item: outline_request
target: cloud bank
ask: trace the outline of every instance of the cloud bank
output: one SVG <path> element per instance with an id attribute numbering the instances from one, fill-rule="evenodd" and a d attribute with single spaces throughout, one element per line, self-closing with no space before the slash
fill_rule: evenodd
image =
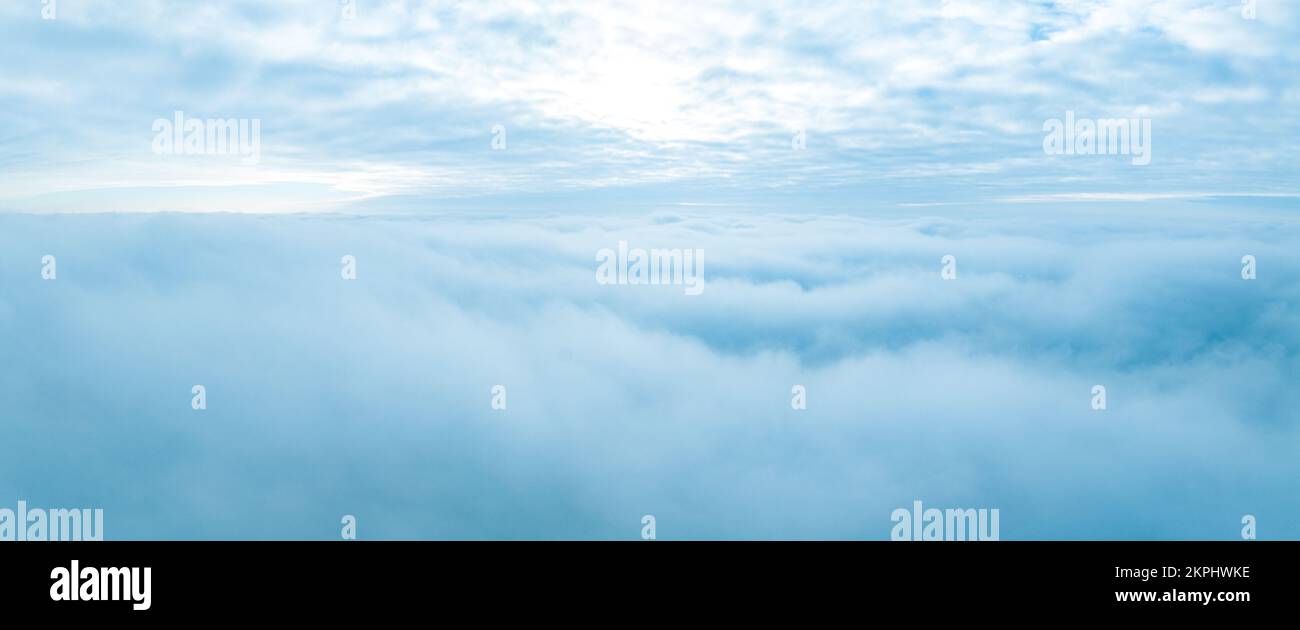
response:
<path id="1" fill-rule="evenodd" d="M 1025 206 L 941 215 L 853 216 L 664 212 L 636 217 L 9 215 L 0 219 L 0 337 L 6 346 L 0 388 L 6 431 L 0 446 L 0 491 L 35 505 L 104 507 L 107 538 L 337 538 L 342 514 L 356 514 L 362 538 L 637 538 L 643 513 L 657 516 L 659 538 L 888 538 L 890 511 L 920 499 L 933 506 L 1000 508 L 1002 538 L 1237 538 L 1243 514 L 1256 514 L 1262 539 L 1300 536 L 1296 496 L 1300 355 L 1300 262 L 1294 209 L 1168 201 L 1165 214 L 1068 204 L 1051 215 Z M 703 248 L 706 291 L 689 297 L 678 287 L 598 285 L 594 253 L 621 240 L 647 247 Z M 488 404 L 493 384 L 508 387 L 508 410 L 495 412 Z M 208 410 L 189 409 L 193 384 L 208 387 Z M 356 256 L 358 280 L 340 280 L 340 256 Z M 41 281 L 39 260 L 57 255 L 58 280 Z M 1258 280 L 1241 280 L 1240 257 L 1257 256 Z M 958 279 L 939 278 L 944 254 L 958 257 Z M 1094 384 L 1108 388 L 1108 410 L 1089 407 Z M 794 384 L 807 386 L 808 409 L 790 409 Z"/>

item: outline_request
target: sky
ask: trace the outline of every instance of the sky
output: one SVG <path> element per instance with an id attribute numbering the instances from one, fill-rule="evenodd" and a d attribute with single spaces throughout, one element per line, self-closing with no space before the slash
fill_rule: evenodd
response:
<path id="1" fill-rule="evenodd" d="M 683 203 L 807 206 L 814 210 L 935 203 L 1013 203 L 1040 197 L 1241 194 L 1294 196 L 1297 120 L 1286 113 L 1300 104 L 1300 7 L 1295 2 L 1260 0 L 1247 20 L 1239 0 L 808 2 L 405 2 L 372 0 L 245 2 L 57 0 L 55 19 L 43 20 L 41 0 L 7 2 L 0 9 L 0 99 L 0 166 L 11 183 L 0 192 L 0 208 L 22 211 L 293 211 L 493 208 L 610 212 Z M 1152 164 L 1136 170 L 1122 158 L 1051 159 L 1042 152 L 1043 123 L 1068 111 L 1089 118 L 1147 118 L 1153 127 Z M 260 119 L 261 159 L 251 166 L 229 156 L 155 155 L 151 123 L 177 111 L 198 119 Z M 497 127 L 504 129 L 505 150 L 491 148 Z M 802 130 L 805 150 L 792 151 L 792 138 Z"/>
<path id="2" fill-rule="evenodd" d="M 339 539 L 342 515 L 355 515 L 359 539 L 641 539 L 643 515 L 655 515 L 658 539 L 890 539 L 892 510 L 912 507 L 999 509 L 1001 539 L 1241 539 L 1243 515 L 1257 518 L 1259 539 L 1299 539 L 1300 351 L 1299 3 L 1218 1 L 904 2 L 183 2 L 59 0 L 51 20 L 39 0 L 0 4 L 0 507 L 102 507 L 107 539 Z M 628 246 L 703 251 L 703 291 L 599 282 L 599 251 Z M 1148 120 L 1149 164 L 1130 154 L 1069 155 L 1044 150 L 1050 120 Z M 159 150 L 158 122 L 184 118 L 258 121 L 258 153 Z M 206 387 L 206 409 L 192 408 L 193 385 Z M 806 389 L 806 409 L 792 408 L 793 386 Z M 508 388 L 506 409 L 492 406 L 496 385 Z M 1095 409 L 1094 386 L 1107 388 L 1106 409 Z"/>

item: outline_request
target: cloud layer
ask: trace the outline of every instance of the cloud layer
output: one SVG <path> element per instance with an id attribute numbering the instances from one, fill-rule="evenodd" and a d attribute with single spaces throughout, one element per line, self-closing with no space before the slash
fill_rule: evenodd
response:
<path id="1" fill-rule="evenodd" d="M 999 507 L 1002 538 L 1236 538 L 1242 514 L 1258 515 L 1261 538 L 1300 537 L 1297 479 L 1300 268 L 1294 210 L 1188 201 L 1159 212 L 1084 206 L 886 217 L 660 213 L 644 217 L 13 215 L 0 218 L 0 334 L 7 358 L 0 372 L 6 431 L 0 449 L 2 492 L 40 506 L 103 506 L 108 538 L 336 538 L 341 514 L 357 514 L 363 538 L 637 538 L 642 514 L 655 514 L 660 538 L 888 538 L 890 511 L 919 499 L 938 507 Z M 602 286 L 595 282 L 595 252 L 623 240 L 640 247 L 704 248 L 706 291 L 692 298 L 678 287 Z M 41 281 L 38 262 L 45 253 L 58 256 L 58 280 Z M 357 256 L 358 280 L 340 280 L 339 258 Z M 957 256 L 958 280 L 939 279 L 940 257 Z M 189 409 L 193 384 L 208 387 L 208 410 Z M 808 387 L 808 410 L 789 408 L 794 383 Z M 1090 410 L 1094 384 L 1108 387 L 1109 409 Z M 1242 281 L 1239 260 L 1257 256 L 1259 279 Z M 489 408 L 495 384 L 508 386 L 508 410 Z"/>

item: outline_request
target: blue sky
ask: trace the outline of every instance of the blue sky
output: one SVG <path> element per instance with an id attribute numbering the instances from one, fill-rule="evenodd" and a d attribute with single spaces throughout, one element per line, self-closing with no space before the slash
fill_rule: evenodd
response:
<path id="1" fill-rule="evenodd" d="M 1253 19 L 1243 19 L 1239 1 L 1177 1 L 745 3 L 438 3 L 356 0 L 355 19 L 343 19 L 339 3 L 325 1 L 187 3 L 60 0 L 56 20 L 43 20 L 36 0 L 0 7 L 0 52 L 3 58 L 0 164 L 12 182 L 0 195 L 0 207 L 21 211 L 272 210 L 479 208 L 474 199 L 493 196 L 562 211 L 640 209 L 646 204 L 733 203 L 747 208 L 774 197 L 808 201 L 813 210 L 946 202 L 1009 203 L 1033 196 L 1260 194 L 1294 195 L 1297 120 L 1286 114 L 1300 104 L 1299 6 L 1292 2 L 1260 0 Z M 1090 118 L 1149 117 L 1153 127 L 1153 162 L 1139 170 L 1114 157 L 1072 160 L 1042 154 L 1042 124 L 1069 110 Z M 261 119 L 263 160 L 254 167 L 224 156 L 178 158 L 151 153 L 151 122 L 180 109 L 192 117 Z M 493 126 L 506 129 L 507 150 L 491 151 Z M 802 128 L 807 150 L 791 151 L 791 136 Z"/>
<path id="2" fill-rule="evenodd" d="M 53 21 L 35 0 L 0 5 L 0 506 L 103 507 L 108 539 L 338 539 L 342 514 L 356 514 L 360 538 L 638 539 L 644 513 L 657 516 L 659 538 L 888 538 L 895 507 L 999 508 L 1002 539 L 1239 539 L 1243 514 L 1258 517 L 1260 538 L 1299 538 L 1300 220 L 1299 3 L 1260 0 L 1249 20 L 1235 1 L 592 3 L 356 1 L 353 20 L 334 2 L 124 2 L 59 0 Z M 619 244 L 705 250 L 705 291 L 596 283 L 596 252 Z M 1082 118 L 1150 119 L 1151 163 L 1139 167 L 1126 155 L 1046 155 L 1043 124 L 1070 111 Z M 179 110 L 192 117 L 260 120 L 260 156 L 155 154 L 153 123 Z M 791 385 L 807 386 L 808 409 L 791 409 Z M 208 388 L 208 409 L 190 409 L 192 385 Z M 489 406 L 495 384 L 509 387 L 507 411 Z M 342 255 L 357 257 L 357 280 L 340 279 Z M 1108 387 L 1108 409 L 1090 408 L 1093 385 Z M 41 279 L 44 255 L 58 257 L 58 279 Z M 1242 256 L 1258 259 L 1258 278 L 1241 279 Z M 940 278 L 945 255 L 958 258 L 958 279 Z"/>

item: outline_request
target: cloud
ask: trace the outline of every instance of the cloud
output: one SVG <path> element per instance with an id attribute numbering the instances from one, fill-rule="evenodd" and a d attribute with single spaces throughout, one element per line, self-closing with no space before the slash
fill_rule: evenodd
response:
<path id="1" fill-rule="evenodd" d="M 999 507 L 1004 538 L 1235 538 L 1242 513 L 1257 514 L 1268 537 L 1293 537 L 1297 394 L 1287 385 L 1298 370 L 1300 277 L 1294 209 L 1242 212 L 1214 203 L 1141 212 L 1115 202 L 1099 207 L 984 209 L 959 217 L 806 216 L 682 208 L 646 217 L 425 215 L 357 216 L 13 215 L 0 217 L 0 338 L 8 340 L 0 381 L 7 431 L 0 452 L 4 491 L 38 505 L 103 506 L 109 538 L 334 538 L 341 514 L 357 514 L 364 538 L 635 538 L 642 514 L 656 514 L 661 538 L 886 538 L 890 511 L 917 499 L 942 507 Z M 622 239 L 638 246 L 704 248 L 706 291 L 692 298 L 676 287 L 604 286 L 595 283 L 595 252 Z M 58 255 L 58 281 L 40 281 L 37 262 L 46 253 Z M 1259 279 L 1241 281 L 1239 257 L 1249 252 L 1259 260 Z M 1108 387 L 1109 409 L 1096 413 L 1088 406 L 1094 384 Z M 209 410 L 189 410 L 190 386 L 208 387 Z M 339 279 L 341 255 L 358 257 L 358 281 Z M 939 279 L 939 258 L 958 256 L 958 280 Z M 490 409 L 490 388 L 508 386 L 508 411 Z M 793 384 L 808 387 L 808 410 L 789 409 Z"/>
<path id="2" fill-rule="evenodd" d="M 723 2 L 418 2 L 358 0 L 355 20 L 329 2 L 60 0 L 57 20 L 43 20 L 36 2 L 0 5 L 0 174 L 0 333 L 7 360 L 0 369 L 0 491 L 36 505 L 105 507 L 108 538 L 336 538 L 341 514 L 357 514 L 362 538 L 632 538 L 650 512 L 662 538 L 885 538 L 889 512 L 918 498 L 934 506 L 1001 508 L 1003 538 L 1236 538 L 1241 514 L 1257 514 L 1266 537 L 1295 537 L 1296 422 L 1300 291 L 1296 207 L 1297 4 L 1260 0 L 1254 20 L 1233 0 L 1091 0 L 885 3 Z M 1082 118 L 1151 117 L 1152 164 L 1134 168 L 1127 156 L 1045 156 L 1042 123 L 1072 110 Z M 594 254 L 625 239 L 633 246 L 705 250 L 703 296 L 672 287 L 597 285 Z M 256 166 L 229 155 L 154 155 L 152 122 L 178 111 L 195 118 L 258 118 L 263 132 Z M 59 280 L 41 281 L 36 261 L 57 254 Z M 1258 258 L 1259 279 L 1243 282 L 1238 267 L 1244 254 Z M 338 278 L 341 255 L 358 257 L 358 281 Z M 208 387 L 209 410 L 189 409 L 190 386 Z M 508 411 L 488 407 L 494 384 L 508 385 Z M 790 410 L 792 385 L 808 387 L 808 410 Z M 1089 409 L 1094 384 L 1108 387 L 1109 409 Z M 938 261 L 955 255 L 960 277 L 942 281 Z"/>
<path id="3" fill-rule="evenodd" d="M 189 4 L 64 0 L 57 20 L 41 21 L 38 6 L 12 2 L 0 10 L 0 58 L 9 59 L 0 90 L 6 97 L 0 165 L 16 184 L 0 192 L 0 208 L 15 210 L 105 210 L 84 191 L 131 189 L 111 210 L 157 210 L 151 190 L 180 187 L 233 211 L 274 212 L 347 208 L 359 198 L 417 195 L 429 201 L 500 193 L 588 191 L 653 185 L 702 200 L 721 193 L 760 203 L 771 191 L 802 194 L 825 203 L 986 201 L 1002 196 L 986 181 L 1027 194 L 1182 190 L 1193 179 L 1212 192 L 1294 192 L 1295 121 L 1278 114 L 1278 103 L 1294 101 L 1297 11 L 1293 3 L 1260 1 L 1255 20 L 1242 19 L 1237 1 L 1182 0 L 1057 2 L 795 3 L 459 3 L 358 0 L 356 20 L 341 19 L 338 5 L 306 1 Z M 1115 160 L 1054 160 L 1042 154 L 1040 126 L 1068 109 L 1090 117 L 1147 116 L 1154 118 L 1156 162 L 1139 170 Z M 263 162 L 247 169 L 222 156 L 153 156 L 150 123 L 179 109 L 198 117 L 260 118 L 264 128 Z M 321 189 L 306 205 L 278 194 L 277 186 L 305 184 Z M 493 125 L 508 129 L 508 150 L 491 151 Z M 803 129 L 808 149 L 791 151 L 791 138 Z"/>

